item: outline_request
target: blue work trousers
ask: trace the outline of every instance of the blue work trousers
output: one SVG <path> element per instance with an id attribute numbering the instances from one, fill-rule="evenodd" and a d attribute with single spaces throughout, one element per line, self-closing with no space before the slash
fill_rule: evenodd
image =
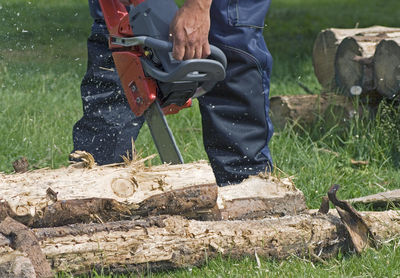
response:
<path id="1" fill-rule="evenodd" d="M 269 88 L 272 63 L 272 58 L 268 50 L 263 37 L 264 20 L 271 0 L 213 0 L 211 10 L 211 27 L 209 35 L 209 41 L 223 50 L 228 60 L 226 79 L 215 86 L 213 90 L 199 100 L 202 117 L 204 145 L 217 180 L 218 184 L 222 185 L 238 182 L 249 176 L 272 169 L 272 160 L 268 145 L 273 132 L 272 124 L 269 117 Z"/>
<path id="2" fill-rule="evenodd" d="M 269 87 L 272 62 L 272 58 L 266 46 L 263 36 L 264 19 L 271 0 L 213 0 L 211 10 L 211 27 L 208 41 L 221 49 L 227 55 L 228 65 L 225 80 L 219 83 L 208 93 L 199 99 L 202 122 L 204 145 L 218 184 L 223 185 L 238 183 L 249 176 L 272 169 L 272 160 L 268 146 L 273 130 L 269 115 Z M 135 117 L 130 110 L 124 95 L 116 72 L 108 69 L 114 69 L 112 58 L 107 45 L 107 32 L 97 0 L 88 0 L 94 22 L 88 42 L 88 68 L 81 87 L 84 115 L 73 127 L 74 148 L 91 152 L 99 164 L 118 162 L 127 150 L 131 150 L 131 137 L 135 140 L 143 123 L 143 117 Z"/>

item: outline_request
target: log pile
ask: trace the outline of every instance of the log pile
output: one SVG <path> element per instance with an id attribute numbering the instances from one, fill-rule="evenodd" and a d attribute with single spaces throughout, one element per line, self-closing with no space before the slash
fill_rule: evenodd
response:
<path id="1" fill-rule="evenodd" d="M 321 31 L 318 35 L 313 47 L 313 61 L 314 71 L 322 87 L 327 91 L 338 90 L 342 92 L 346 95 L 352 95 L 367 94 L 376 90 L 382 96 L 389 98 L 395 97 L 400 91 L 400 28 L 395 28 L 379 26 L 374 26 L 369 28 L 349 29 L 342 29 L 332 28 Z"/>
<path id="2" fill-rule="evenodd" d="M 334 211 L 324 214 L 307 210 L 303 193 L 297 189 L 289 179 L 278 179 L 266 174 L 251 177 L 240 184 L 220 188 L 216 186 L 212 171 L 207 163 L 201 162 L 182 165 L 163 165 L 147 167 L 140 161 L 125 165 L 93 167 L 91 169 L 70 167 L 53 170 L 46 169 L 8 175 L 0 173 L 0 268 L 0 277 L 49 277 L 60 271 L 76 274 L 89 272 L 95 268 L 119 272 L 172 268 L 200 265 L 208 258 L 219 256 L 241 257 L 245 255 L 257 255 L 274 258 L 283 258 L 293 255 L 301 256 L 306 255 L 319 260 L 336 255 L 339 250 L 346 250 L 352 247 L 347 226 Z M 400 234 L 400 216 L 396 211 L 361 213 L 375 239 L 385 240 Z"/>

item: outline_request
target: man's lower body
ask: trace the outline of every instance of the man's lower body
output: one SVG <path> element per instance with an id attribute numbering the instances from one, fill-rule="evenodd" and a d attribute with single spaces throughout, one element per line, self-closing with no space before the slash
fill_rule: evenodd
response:
<path id="1" fill-rule="evenodd" d="M 211 9 L 211 19 L 210 42 L 223 50 L 228 59 L 227 78 L 222 82 L 218 83 L 214 89 L 199 99 L 202 121 L 204 145 L 217 181 L 219 185 L 235 184 L 252 175 L 272 169 L 272 162 L 268 144 L 273 132 L 272 125 L 268 115 L 269 105 L 269 80 L 272 63 L 272 58 L 265 44 L 262 32 L 265 17 L 270 0 L 251 0 L 238 2 L 237 0 L 214 0 Z M 118 78 L 107 43 L 107 32 L 96 0 L 89 0 L 91 5 L 91 14 L 96 19 L 88 43 L 88 69 L 81 86 L 84 115 L 75 125 L 73 131 L 74 149 L 87 151 L 93 154 L 96 161 L 100 164 L 114 163 L 122 160 L 121 156 L 131 149 L 131 138 L 135 140 L 144 121 L 143 117 L 135 118 L 127 103 Z"/>
<path id="2" fill-rule="evenodd" d="M 272 58 L 267 48 L 262 34 L 265 17 L 271 0 L 249 0 L 245 1 L 231 0 L 213 0 L 211 10 L 211 28 L 209 36 L 210 43 L 215 45 L 223 50 L 227 57 L 228 63 L 225 80 L 217 84 L 212 91 L 199 99 L 202 121 L 204 145 L 217 180 L 218 185 L 235 184 L 252 175 L 272 169 L 272 160 L 268 146 L 273 130 L 269 115 L 269 86 L 272 63 Z"/>
<path id="3" fill-rule="evenodd" d="M 118 75 L 116 71 L 111 52 L 108 48 L 108 33 L 103 19 L 95 19 L 90 37 L 88 39 L 88 60 L 87 71 L 81 83 L 81 93 L 83 108 L 83 117 L 73 126 L 73 134 L 74 150 L 83 150 L 91 153 L 94 157 L 96 162 L 101 165 L 119 162 L 123 161 L 122 157 L 132 150 L 132 140 L 136 140 L 140 129 L 144 121 L 144 117 L 135 117 L 130 108 L 125 97 Z"/>

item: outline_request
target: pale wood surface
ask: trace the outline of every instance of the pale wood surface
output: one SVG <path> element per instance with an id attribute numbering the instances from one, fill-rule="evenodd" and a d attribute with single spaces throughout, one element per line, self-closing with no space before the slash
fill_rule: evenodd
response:
<path id="1" fill-rule="evenodd" d="M 64 168 L 53 170 L 46 169 L 9 175 L 1 174 L 0 195 L 2 199 L 0 203 L 0 219 L 8 215 L 30 227 L 46 227 L 77 223 L 102 222 L 131 219 L 132 217 L 165 214 L 177 214 L 196 219 L 238 219 L 262 217 L 268 215 L 279 215 L 296 214 L 306 209 L 304 194 L 296 188 L 289 179 L 279 179 L 266 175 L 253 176 L 241 184 L 218 188 L 211 168 L 205 161 L 182 165 L 165 165 L 149 167 L 145 167 L 136 163 L 128 166 L 96 166 L 91 169 Z"/>

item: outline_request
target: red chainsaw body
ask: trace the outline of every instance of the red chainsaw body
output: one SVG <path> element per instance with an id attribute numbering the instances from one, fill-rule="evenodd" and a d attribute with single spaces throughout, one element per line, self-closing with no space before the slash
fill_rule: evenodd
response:
<path id="1" fill-rule="evenodd" d="M 136 116 L 141 116 L 157 98 L 157 94 L 158 86 L 155 80 L 145 75 L 140 59 L 145 54 L 142 48 L 137 46 L 131 47 L 124 47 L 115 44 L 109 39 L 109 47 L 113 52 L 113 57 L 116 68 L 121 81 L 122 86 L 131 109 Z M 119 37 L 134 37 L 129 21 L 129 15 L 124 5 L 118 0 L 99 0 L 110 36 Z M 169 105 L 163 108 L 164 114 L 175 114 L 184 108 L 190 107 L 192 103 L 190 98 L 183 106 L 173 105 Z M 129 0 L 135 6 L 146 0 Z"/>

